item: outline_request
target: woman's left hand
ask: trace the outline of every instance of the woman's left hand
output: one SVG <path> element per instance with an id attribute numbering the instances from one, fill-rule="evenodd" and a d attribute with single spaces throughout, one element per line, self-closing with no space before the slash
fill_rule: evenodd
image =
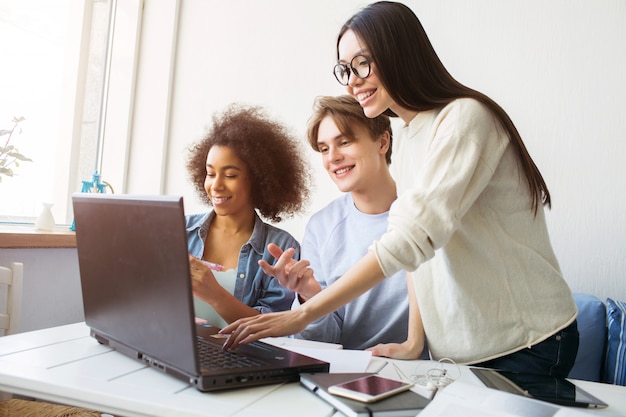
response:
<path id="1" fill-rule="evenodd" d="M 401 344 L 397 343 L 379 344 L 365 350 L 372 352 L 372 356 L 386 357 L 394 359 L 409 360 L 418 359 L 422 352 L 422 348 L 416 348 L 414 344 L 407 341 Z"/>

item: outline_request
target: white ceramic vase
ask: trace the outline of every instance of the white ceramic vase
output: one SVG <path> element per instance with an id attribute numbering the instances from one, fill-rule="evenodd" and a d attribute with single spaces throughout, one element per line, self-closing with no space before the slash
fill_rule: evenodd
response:
<path id="1" fill-rule="evenodd" d="M 55 221 L 51 209 L 54 204 L 48 203 L 43 203 L 43 208 L 39 216 L 36 221 L 35 225 L 36 229 L 46 231 L 53 231 L 55 226 Z"/>

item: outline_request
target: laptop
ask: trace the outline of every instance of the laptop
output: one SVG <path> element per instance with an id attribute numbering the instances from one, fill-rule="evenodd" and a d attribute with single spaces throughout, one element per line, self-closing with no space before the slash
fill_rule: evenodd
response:
<path id="1" fill-rule="evenodd" d="M 188 382 L 202 392 L 233 388 L 298 381 L 300 373 L 329 372 L 328 363 L 261 342 L 256 342 L 228 351 L 221 350 L 225 336 L 219 334 L 219 328 L 195 324 L 184 214 L 183 198 L 175 196 L 142 196 L 92 193 L 76 193 L 72 195 L 76 233 L 77 249 L 85 318 L 91 334 L 97 341 L 152 367 Z"/>

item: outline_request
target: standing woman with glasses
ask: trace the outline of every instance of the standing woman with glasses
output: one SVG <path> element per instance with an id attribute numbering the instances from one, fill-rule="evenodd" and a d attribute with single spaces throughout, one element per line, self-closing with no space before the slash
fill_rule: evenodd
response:
<path id="1" fill-rule="evenodd" d="M 365 7 L 346 22 L 338 35 L 335 77 L 360 103 L 367 118 L 385 114 L 399 118 L 405 123 L 394 142 L 392 172 L 397 184 L 399 197 L 390 209 L 387 232 L 371 245 L 370 251 L 334 284 L 310 299 L 297 310 L 239 321 L 222 330 L 233 333 L 225 347 L 234 346 L 264 337 L 297 333 L 309 322 L 334 310 L 401 269 L 412 271 L 413 282 L 431 355 L 434 359 L 450 358 L 457 362 L 501 369 L 567 377 L 574 362 L 578 348 L 577 311 L 569 288 L 563 278 L 548 235 L 543 206 L 550 206 L 550 194 L 541 174 L 528 153 L 515 126 L 503 109 L 490 98 L 457 82 L 441 63 L 417 17 L 406 5 L 393 2 L 378 2 Z M 273 275 L 287 274 L 288 259 L 281 257 L 274 266 Z"/>

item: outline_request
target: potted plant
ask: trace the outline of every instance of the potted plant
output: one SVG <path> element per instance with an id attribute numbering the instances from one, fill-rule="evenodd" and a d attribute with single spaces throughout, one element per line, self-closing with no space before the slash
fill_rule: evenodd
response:
<path id="1" fill-rule="evenodd" d="M 19 123 L 26 119 L 23 117 L 13 117 L 12 121 L 14 124 L 12 130 L 0 130 L 0 182 L 2 182 L 2 177 L 6 176 L 10 177 L 14 176 L 13 168 L 18 168 L 21 161 L 22 162 L 32 162 L 32 160 L 22 155 L 14 145 L 10 144 L 13 135 L 18 127 Z M 4 136 L 7 136 L 6 140 L 3 139 Z"/>

